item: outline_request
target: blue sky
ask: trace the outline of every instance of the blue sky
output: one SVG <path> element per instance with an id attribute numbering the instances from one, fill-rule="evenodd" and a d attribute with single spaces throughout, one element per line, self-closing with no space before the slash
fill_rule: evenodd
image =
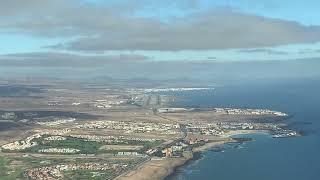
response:
<path id="1" fill-rule="evenodd" d="M 212 7 L 217 7 L 234 8 L 240 11 L 246 12 L 251 14 L 255 14 L 267 17 L 277 18 L 289 20 L 296 21 L 303 24 L 312 25 L 320 25 L 320 20 L 318 11 L 318 7 L 320 7 L 320 1 L 315 0 L 303 1 L 281 0 L 282 1 L 276 0 L 258 0 L 260 1 L 254 0 L 227 0 L 215 1 L 205 0 L 200 4 L 200 9 L 206 10 Z"/>
<path id="2" fill-rule="evenodd" d="M 195 46 L 189 47 L 178 47 L 173 50 L 161 48 L 157 49 L 158 45 L 153 49 L 139 48 L 130 49 L 136 42 L 122 48 L 105 45 L 107 39 L 102 43 L 92 44 L 90 48 L 98 45 L 103 44 L 103 47 L 96 51 L 89 51 L 77 48 L 49 48 L 47 47 L 65 43 L 68 44 L 70 40 L 74 38 L 73 33 L 77 36 L 83 36 L 86 38 L 91 38 L 91 34 L 106 37 L 113 36 L 99 30 L 92 29 L 96 26 L 85 27 L 81 27 L 81 32 L 77 30 L 65 34 L 58 29 L 57 33 L 46 30 L 42 27 L 37 29 L 33 27 L 15 26 L 15 20 L 30 14 L 19 14 L 20 9 L 16 9 L 19 18 L 10 18 L 4 14 L 0 19 L 10 23 L 0 26 L 0 55 L 33 52 L 64 52 L 78 54 L 83 54 L 98 55 L 105 54 L 109 55 L 126 54 L 140 54 L 146 56 L 151 60 L 161 61 L 166 60 L 213 60 L 217 61 L 244 60 L 282 60 L 306 58 L 315 58 L 320 56 L 320 43 L 310 40 L 304 41 L 303 38 L 298 38 L 292 41 L 277 42 L 270 45 L 254 47 L 250 44 L 249 46 L 234 46 L 219 48 L 221 47 L 211 46 L 203 48 L 199 48 Z M 184 20 L 197 15 L 215 11 L 219 11 L 236 12 L 240 14 L 248 14 L 254 16 L 267 18 L 273 21 L 273 18 L 283 21 L 285 24 L 296 23 L 304 27 L 297 27 L 298 31 L 312 31 L 313 26 L 319 29 L 320 23 L 320 14 L 318 8 L 320 5 L 320 1 L 314 0 L 297 1 L 287 0 L 221 0 L 217 1 L 207 0 L 183 0 L 173 2 L 169 0 L 158 1 L 154 0 L 128 1 L 130 0 L 110 0 L 106 1 L 92 0 L 86 0 L 87 4 L 83 5 L 83 1 L 79 1 L 80 6 L 87 6 L 92 9 L 92 2 L 97 7 L 107 12 L 109 8 L 118 7 L 120 12 L 123 8 L 124 13 L 119 13 L 120 18 L 124 17 L 130 20 L 133 16 L 137 22 L 141 18 L 145 21 L 152 21 L 165 24 L 176 23 L 178 18 L 180 23 Z M 154 38 L 153 37 L 141 37 L 145 43 Z M 53 12 L 48 11 L 48 17 L 54 16 L 60 17 Z M 72 2 L 65 6 L 72 7 Z M 73 0 L 73 4 L 77 4 L 77 0 Z M 156 42 L 163 42 L 163 38 Z M 243 49 L 248 49 L 251 51 L 243 51 Z M 126 33 L 131 33 L 129 28 Z M 82 13 L 75 10 L 74 13 Z M 36 18 L 34 24 L 38 23 Z M 125 31 L 121 36 L 126 35 Z M 89 42 L 94 43 L 94 39 Z M 175 31 L 170 29 L 168 32 Z M 92 18 L 101 18 L 97 16 Z M 70 29 L 74 28 L 70 25 Z M 173 27 L 178 29 L 181 27 Z M 204 17 L 203 14 L 200 19 Z M 138 42 L 142 41 L 140 38 Z"/>
<path id="3" fill-rule="evenodd" d="M 303 24 L 310 25 L 320 25 L 320 20 L 318 10 L 320 6 L 320 1 L 314 0 L 297 1 L 287 0 L 242 0 L 212 1 L 208 0 L 206 4 L 209 6 L 214 3 L 217 6 L 226 6 L 239 9 L 241 11 L 248 12 L 248 13 L 260 15 L 268 17 L 284 19 L 298 22 Z"/>
<path id="4" fill-rule="evenodd" d="M 174 4 L 179 4 L 167 6 L 173 1 L 166 0 L 160 1 L 151 0 L 146 2 L 152 2 L 136 14 L 143 16 L 148 16 L 162 18 L 167 18 L 173 16 L 183 16 L 192 13 L 196 11 L 205 11 L 209 10 L 213 8 L 230 8 L 249 13 L 263 16 L 268 17 L 283 19 L 294 21 L 307 25 L 320 25 L 320 12 L 319 14 L 320 1 L 316 0 L 293 1 L 291 0 L 223 0 L 194 0 L 196 6 L 190 7 L 186 4 L 192 0 L 181 0 L 175 1 L 179 3 L 171 3 Z M 85 0 L 89 3 L 106 4 L 119 4 L 119 2 L 126 2 L 126 0 L 110 0 L 106 1 L 102 0 Z"/>

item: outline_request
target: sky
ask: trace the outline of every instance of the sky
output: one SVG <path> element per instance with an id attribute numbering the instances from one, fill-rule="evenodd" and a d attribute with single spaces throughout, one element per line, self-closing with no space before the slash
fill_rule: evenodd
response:
<path id="1" fill-rule="evenodd" d="M 283 0 L 197 0 L 181 0 L 177 1 L 165 0 L 160 1 L 154 0 L 140 0 L 136 1 L 124 0 L 33 0 L 26 1 L 10 0 L 0 2 L 0 53 L 2 57 L 28 53 L 35 54 L 40 52 L 73 54 L 88 56 L 118 56 L 125 55 L 129 58 L 131 54 L 135 59 L 138 55 L 152 61 L 232 61 L 281 60 L 316 58 L 320 56 L 320 14 L 317 7 L 320 7 L 320 1 L 314 0 L 297 1 Z"/>

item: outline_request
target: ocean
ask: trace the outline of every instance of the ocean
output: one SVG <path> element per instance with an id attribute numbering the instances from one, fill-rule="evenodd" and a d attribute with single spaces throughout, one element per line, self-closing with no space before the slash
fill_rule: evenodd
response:
<path id="1" fill-rule="evenodd" d="M 223 152 L 209 151 L 202 153 L 202 158 L 191 162 L 182 167 L 178 168 L 175 174 L 168 179 L 189 180 L 316 180 L 320 178 L 320 156 L 319 152 L 320 146 L 320 80 L 309 80 L 303 79 L 303 80 L 251 83 L 230 86 L 218 87 L 213 91 L 201 91 L 177 93 L 175 95 L 183 97 L 184 100 L 177 101 L 175 105 L 180 106 L 222 107 L 257 108 L 266 108 L 285 112 L 294 116 L 286 121 L 292 128 L 303 132 L 304 136 L 300 137 L 275 139 L 270 136 L 265 134 L 242 135 L 239 137 L 250 137 L 256 140 L 239 144 L 228 144 L 222 146 Z"/>

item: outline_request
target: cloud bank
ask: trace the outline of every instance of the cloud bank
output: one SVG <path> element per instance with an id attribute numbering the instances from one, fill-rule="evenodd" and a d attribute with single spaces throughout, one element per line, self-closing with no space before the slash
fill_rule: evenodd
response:
<path id="1" fill-rule="evenodd" d="M 294 22 L 278 19 L 268 18 L 240 12 L 228 9 L 213 9 L 208 12 L 195 12 L 182 17 L 175 17 L 165 20 L 155 17 L 151 17 L 137 16 L 136 14 L 148 5 L 148 3 L 133 3 L 130 1 L 123 1 L 124 3 L 113 4 L 112 6 L 104 4 L 99 5 L 87 3 L 79 0 L 57 0 L 53 1 L 47 0 L 31 0 L 25 1 L 12 0 L 1 2 L 0 11 L 0 28 L 2 32 L 9 32 L 22 33 L 38 37 L 52 37 L 65 39 L 64 42 L 48 47 L 54 49 L 87 52 L 93 52 L 115 50 L 127 50 L 131 51 L 140 50 L 169 51 L 192 50 L 206 50 L 221 49 L 244 48 L 257 48 L 289 44 L 308 43 L 320 42 L 320 26 L 307 26 Z M 174 4 L 183 8 L 189 8 L 190 3 L 197 3 L 194 1 L 186 1 L 184 5 Z"/>

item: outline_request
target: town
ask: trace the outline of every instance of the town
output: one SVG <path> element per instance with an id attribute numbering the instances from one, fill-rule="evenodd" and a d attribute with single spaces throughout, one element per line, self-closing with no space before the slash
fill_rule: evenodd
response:
<path id="1" fill-rule="evenodd" d="M 249 109 L 213 107 L 209 108 L 190 108 L 169 106 L 177 98 L 172 95 L 160 94 L 165 92 L 188 91 L 213 91 L 213 88 L 172 88 L 138 89 L 104 89 L 100 92 L 95 88 L 93 96 L 87 91 L 87 87 L 85 91 L 75 91 L 71 93 L 66 89 L 48 90 L 48 99 L 43 98 L 38 104 L 42 104 L 42 108 L 55 108 L 56 111 L 6 111 L 0 112 L 2 121 L 16 123 L 28 128 L 19 136 L 13 136 L 2 141 L 0 154 L 9 161 L 25 163 L 27 168 L 19 170 L 18 166 L 12 165 L 12 172 L 17 172 L 19 176 L 29 179 L 63 179 L 68 176 L 76 178 L 78 173 L 83 174 L 89 179 L 125 179 L 131 176 L 130 173 L 138 167 L 149 168 L 148 164 L 159 163 L 164 165 L 169 162 L 184 162 L 192 158 L 194 153 L 221 144 L 231 142 L 239 142 L 231 135 L 245 133 L 265 133 L 275 138 L 281 138 L 299 136 L 299 133 L 289 128 L 279 120 L 290 117 L 286 113 L 265 109 Z M 64 109 L 69 109 L 77 112 L 65 112 Z M 78 93 L 75 98 L 69 95 Z M 38 162 L 37 166 L 29 163 Z M 40 164 L 37 158 L 43 159 Z M 266 122 L 265 119 L 272 119 Z"/>

